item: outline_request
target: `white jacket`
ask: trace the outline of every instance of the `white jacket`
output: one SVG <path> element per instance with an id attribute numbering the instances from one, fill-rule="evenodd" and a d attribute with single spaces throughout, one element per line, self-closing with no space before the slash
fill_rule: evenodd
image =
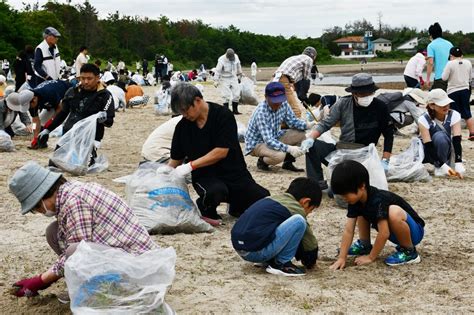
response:
<path id="1" fill-rule="evenodd" d="M 43 57 L 42 67 L 45 72 L 54 80 L 60 79 L 60 75 L 61 61 L 59 51 L 56 45 L 53 51 L 54 55 L 50 55 L 49 46 L 45 39 L 35 48 L 41 50 Z M 36 72 L 35 70 L 35 75 L 39 77 L 43 77 Z M 45 79 L 47 78 L 42 78 Z"/>
<path id="2" fill-rule="evenodd" d="M 406 66 L 404 71 L 404 75 L 408 76 L 417 80 L 421 75 L 422 77 L 423 70 L 426 63 L 425 56 L 421 53 L 417 53 L 412 57 L 410 58 Z"/>

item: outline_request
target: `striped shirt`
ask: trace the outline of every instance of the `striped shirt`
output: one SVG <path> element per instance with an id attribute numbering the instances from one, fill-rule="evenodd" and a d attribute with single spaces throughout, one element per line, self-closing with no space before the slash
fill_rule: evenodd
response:
<path id="1" fill-rule="evenodd" d="M 58 225 L 58 243 L 62 253 L 52 268 L 52 272 L 59 276 L 63 275 L 66 258 L 65 252 L 69 245 L 83 240 L 113 247 L 120 248 L 129 253 L 140 254 L 148 250 L 158 247 L 152 240 L 146 230 L 139 222 L 128 205 L 116 194 L 95 183 L 67 182 L 59 187 L 56 198 L 56 205 Z"/>
<path id="2" fill-rule="evenodd" d="M 281 123 L 285 122 L 289 128 L 301 130 L 307 130 L 306 122 L 297 118 L 289 105 L 287 101 L 283 102 L 277 111 L 273 111 L 266 100 L 257 106 L 250 119 L 247 131 L 245 135 L 245 155 L 251 153 L 256 146 L 261 143 L 265 143 L 269 147 L 275 150 L 280 151 L 287 152 L 288 146 L 278 140 L 286 131 L 281 130 Z"/>
<path id="3" fill-rule="evenodd" d="M 300 55 L 292 56 L 283 61 L 283 62 L 277 70 L 276 72 L 280 72 L 284 75 L 288 76 L 291 82 L 296 83 L 303 79 L 310 79 L 310 75 L 313 64 L 313 59 L 306 55 L 302 54 Z"/>

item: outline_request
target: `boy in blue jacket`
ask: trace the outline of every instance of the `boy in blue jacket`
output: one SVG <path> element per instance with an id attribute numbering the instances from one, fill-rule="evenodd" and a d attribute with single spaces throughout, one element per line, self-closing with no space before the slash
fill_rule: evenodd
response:
<path id="1" fill-rule="evenodd" d="M 231 232 L 231 238 L 234 249 L 246 261 L 267 265 L 266 272 L 273 274 L 287 276 L 305 276 L 305 269 L 294 265 L 291 261 L 294 257 L 302 262 L 305 267 L 309 269 L 315 265 L 318 255 L 318 243 L 306 219 L 307 215 L 320 205 L 322 193 L 317 182 L 313 179 L 301 177 L 292 181 L 286 193 L 261 199 L 248 208 L 235 224 Z"/>

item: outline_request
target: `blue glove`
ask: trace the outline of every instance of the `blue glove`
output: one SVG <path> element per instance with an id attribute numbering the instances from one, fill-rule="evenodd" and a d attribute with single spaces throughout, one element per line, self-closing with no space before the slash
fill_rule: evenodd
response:
<path id="1" fill-rule="evenodd" d="M 107 119 L 107 113 L 104 111 L 102 111 L 98 113 L 97 120 L 98 123 L 104 123 Z"/>
<path id="2" fill-rule="evenodd" d="M 310 138 L 307 138 L 302 142 L 300 147 L 302 151 L 308 152 L 311 147 L 312 147 L 314 143 L 314 139 Z"/>
<path id="3" fill-rule="evenodd" d="M 389 169 L 389 159 L 382 159 L 381 162 L 382 168 L 384 169 L 385 173 L 387 173 Z"/>

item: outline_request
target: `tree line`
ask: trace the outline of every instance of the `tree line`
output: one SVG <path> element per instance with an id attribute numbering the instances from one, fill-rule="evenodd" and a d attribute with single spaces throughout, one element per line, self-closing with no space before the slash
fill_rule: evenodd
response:
<path id="1" fill-rule="evenodd" d="M 219 28 L 212 27 L 200 20 L 192 21 L 187 20 L 173 21 L 162 15 L 159 19 L 150 19 L 146 17 L 121 15 L 118 11 L 103 19 L 99 19 L 97 10 L 87 1 L 82 4 L 73 5 L 50 2 L 41 7 L 27 4 L 20 10 L 15 10 L 2 0 L 0 6 L 0 59 L 6 58 L 12 60 L 27 45 L 36 46 L 42 39 L 42 32 L 46 26 L 53 26 L 61 32 L 62 36 L 58 44 L 63 59 L 71 63 L 78 53 L 79 46 L 86 45 L 93 59 L 112 59 L 115 63 L 119 60 L 123 60 L 129 65 L 144 58 L 150 61 L 154 60 L 156 54 L 164 54 L 175 65 L 175 69 L 186 68 L 196 68 L 201 64 L 211 67 L 215 65 L 218 57 L 224 53 L 226 48 L 233 47 L 244 65 L 248 65 L 254 60 L 259 64 L 277 64 L 291 55 L 299 54 L 307 46 L 314 46 L 318 52 L 318 63 L 329 63 L 332 55 L 337 53 L 337 47 L 333 41 L 339 37 L 353 35 L 363 35 L 366 30 L 372 30 L 375 34 L 393 41 L 393 46 L 418 35 L 422 38 L 428 37 L 426 30 L 419 31 L 409 27 L 395 28 L 380 24 L 379 31 L 366 19 L 347 24 L 343 28 L 339 26 L 326 29 L 320 38 L 304 38 L 263 35 L 240 30 L 234 26 Z M 452 33 L 446 32 L 446 38 L 462 48 L 467 53 L 473 53 L 474 33 L 464 34 L 460 32 Z"/>

